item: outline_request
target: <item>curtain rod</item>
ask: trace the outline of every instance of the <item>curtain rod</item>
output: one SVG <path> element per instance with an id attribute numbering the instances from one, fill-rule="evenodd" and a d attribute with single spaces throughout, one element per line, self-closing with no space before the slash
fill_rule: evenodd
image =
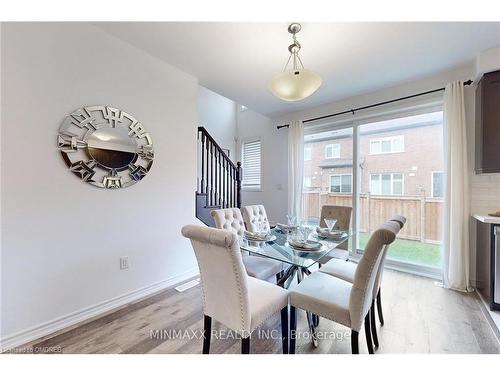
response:
<path id="1" fill-rule="evenodd" d="M 445 90 L 445 87 L 440 88 L 407 96 L 394 99 L 365 106 L 339 112 L 331 114 L 309 119 L 303 121 L 303 123 L 306 123 L 332 117 L 350 113 L 354 114 L 358 111 L 375 107 L 396 102 L 416 97 L 433 93 Z M 462 83 L 466 86 L 470 85 L 474 82 L 471 79 Z M 278 130 L 282 128 L 288 128 L 289 124 L 282 125 L 276 126 Z"/>

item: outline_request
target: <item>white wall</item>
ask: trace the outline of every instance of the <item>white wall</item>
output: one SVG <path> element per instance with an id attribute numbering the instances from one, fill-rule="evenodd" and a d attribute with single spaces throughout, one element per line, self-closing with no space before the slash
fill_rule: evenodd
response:
<path id="1" fill-rule="evenodd" d="M 230 150 L 230 157 L 233 161 L 237 160 L 236 155 L 236 141 L 237 133 L 236 120 L 237 104 L 233 101 L 210 90 L 202 86 L 199 86 L 198 95 L 198 124 L 205 127 L 211 135 L 222 148 Z"/>
<path id="2" fill-rule="evenodd" d="M 2 294 L 1 298 L 2 320 L 1 334 L 3 338 L 73 313 L 122 295 L 157 283 L 161 286 L 183 279 L 196 272 L 196 263 L 189 243 L 180 234 L 181 225 L 194 222 L 194 195 L 196 179 L 195 151 L 197 116 L 197 80 L 192 77 L 88 24 L 36 23 L 3 23 L 2 28 L 2 68 L 1 83 L 2 101 L 1 156 Z M 129 112 L 142 122 L 152 136 L 155 152 L 155 159 L 150 173 L 140 182 L 126 189 L 109 191 L 84 183 L 69 171 L 57 150 L 56 137 L 59 126 L 66 115 L 79 107 L 93 104 L 111 105 Z M 119 256 L 130 256 L 130 270 L 119 271 Z"/>
<path id="3" fill-rule="evenodd" d="M 250 138 L 258 138 L 262 141 L 263 168 L 262 191 L 242 191 L 242 205 L 259 204 L 264 204 L 270 221 L 279 222 L 284 222 L 287 211 L 287 149 L 288 145 L 286 133 L 277 131 L 272 121 L 268 118 L 254 111 L 248 109 L 244 111 L 238 111 L 237 117 L 238 133 L 238 137 L 240 141 L 244 141 Z"/>

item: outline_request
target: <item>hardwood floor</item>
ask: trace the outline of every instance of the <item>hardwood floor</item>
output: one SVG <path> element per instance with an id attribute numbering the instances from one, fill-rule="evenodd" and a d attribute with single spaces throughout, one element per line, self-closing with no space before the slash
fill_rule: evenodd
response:
<path id="1" fill-rule="evenodd" d="M 393 271 L 385 271 L 382 289 L 385 327 L 377 326 L 380 344 L 377 353 L 500 353 L 500 345 L 479 306 L 480 302 L 475 294 L 465 294 L 447 290 L 435 285 L 432 280 Z M 67 332 L 31 345 L 38 348 L 60 346 L 62 353 L 201 353 L 202 343 L 201 333 L 202 325 L 201 298 L 200 285 L 180 293 L 172 289 L 161 293 Z M 350 353 L 350 330 L 322 318 L 318 329 L 324 336 L 318 348 L 314 348 L 307 337 L 298 337 L 296 353 Z M 263 326 L 259 332 L 253 332 L 251 344 L 251 353 L 281 353 L 279 313 Z M 240 353 L 240 340 L 231 336 L 231 332 L 213 320 L 212 327 L 219 335 L 226 334 L 224 338 L 212 338 L 211 353 Z M 307 336 L 305 313 L 299 311 L 298 332 Z M 360 353 L 367 353 L 363 332 L 360 336 Z M 179 335 L 173 338 L 173 329 Z M 159 330 L 156 337 L 150 335 Z M 267 339 L 266 334 L 275 336 Z M 160 332 L 165 334 L 161 339 Z"/>

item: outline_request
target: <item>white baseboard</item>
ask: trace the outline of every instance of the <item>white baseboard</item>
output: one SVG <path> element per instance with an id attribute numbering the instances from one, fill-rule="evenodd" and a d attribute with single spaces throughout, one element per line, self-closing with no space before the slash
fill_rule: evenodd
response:
<path id="1" fill-rule="evenodd" d="M 0 353 L 62 330 L 71 326 L 96 317 L 105 313 L 136 301 L 162 290 L 183 282 L 200 274 L 197 268 L 185 272 L 181 274 L 150 285 L 107 300 L 63 316 L 4 337 L 0 338 Z"/>

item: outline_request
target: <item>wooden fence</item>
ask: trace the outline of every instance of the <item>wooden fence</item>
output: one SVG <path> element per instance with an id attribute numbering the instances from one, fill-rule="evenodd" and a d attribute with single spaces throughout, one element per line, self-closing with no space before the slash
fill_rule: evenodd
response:
<path id="1" fill-rule="evenodd" d="M 422 196 L 378 196 L 367 194 L 360 194 L 359 211 L 360 232 L 371 232 L 393 215 L 400 214 L 407 218 L 407 223 L 400 233 L 398 237 L 430 243 L 441 243 L 442 234 L 443 202 L 442 198 L 434 198 Z M 352 195 L 326 193 L 325 192 L 303 192 L 302 209 L 303 218 L 320 217 L 321 207 L 324 205 L 333 205 L 352 206 Z"/>

